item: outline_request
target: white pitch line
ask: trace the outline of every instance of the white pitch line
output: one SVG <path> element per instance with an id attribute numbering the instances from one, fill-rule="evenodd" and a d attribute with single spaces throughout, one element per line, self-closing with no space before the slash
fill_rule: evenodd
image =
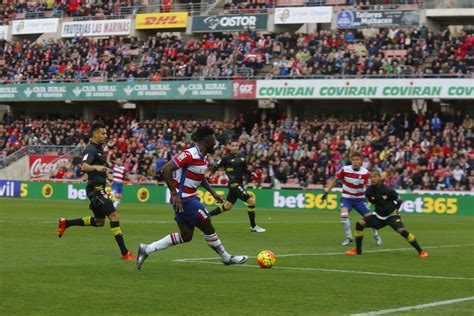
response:
<path id="1" fill-rule="evenodd" d="M 290 257 L 313 256 L 327 256 L 340 255 L 344 255 L 344 252 L 340 252 L 320 253 L 306 253 L 286 254 L 282 254 L 276 256 L 279 257 Z M 413 250 L 413 248 L 400 248 L 386 249 L 372 250 L 364 251 L 364 253 L 378 253 L 385 252 L 402 251 Z M 474 244 L 461 244 L 459 245 L 452 245 L 430 246 L 424 247 L 424 249 L 430 249 L 451 248 L 455 248 L 469 246 L 474 246 Z M 172 260 L 179 262 L 197 261 L 206 260 L 221 260 L 217 257 L 207 257 L 205 258 L 190 258 L 178 259 Z M 248 258 L 256 258 L 255 256 L 251 256 Z"/>
<path id="2" fill-rule="evenodd" d="M 468 297 L 441 301 L 425 304 L 410 306 L 403 307 L 394 309 L 389 309 L 370 312 L 365 313 L 351 314 L 351 316 L 366 316 L 379 315 L 397 312 L 407 311 L 412 310 L 421 309 L 440 306 L 445 305 L 453 304 L 466 301 L 474 300 L 474 296 L 470 296 L 472 297 Z"/>
<path id="3" fill-rule="evenodd" d="M 312 271 L 325 272 L 348 273 L 356 274 L 369 275 L 396 277 L 418 278 L 433 279 L 461 280 L 466 280 L 473 281 L 474 278 L 455 277 L 443 276 L 418 275 L 402 274 L 397 274 L 378 272 L 359 271 L 353 270 L 323 269 L 325 268 L 309 268 L 287 267 L 276 267 L 271 269 L 284 270 Z M 176 262 L 189 263 L 209 264 L 216 265 L 223 265 L 219 262 L 209 261 L 178 261 Z M 261 268 L 256 265 L 238 265 L 239 267 L 254 268 Z"/>

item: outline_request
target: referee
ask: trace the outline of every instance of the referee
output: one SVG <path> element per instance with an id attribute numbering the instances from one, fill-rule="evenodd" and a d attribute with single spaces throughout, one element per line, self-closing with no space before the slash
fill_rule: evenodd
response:
<path id="1" fill-rule="evenodd" d="M 246 162 L 246 156 L 239 152 L 239 143 L 236 141 L 231 141 L 231 153 L 221 159 L 211 171 L 213 172 L 219 168 L 223 167 L 229 179 L 229 192 L 225 203 L 220 205 L 209 213 L 212 216 L 218 215 L 231 209 L 238 199 L 242 200 L 243 202 L 247 204 L 247 210 L 250 223 L 250 232 L 262 233 L 267 230 L 256 225 L 255 218 L 255 199 L 249 195 L 243 186 L 243 180 L 244 174 L 248 173 Z"/>
<path id="2" fill-rule="evenodd" d="M 382 183 L 382 179 L 380 174 L 377 170 L 373 170 L 370 174 L 371 185 L 367 189 L 365 195 L 370 203 L 374 204 L 375 208 L 375 213 L 358 221 L 356 224 L 355 238 L 356 242 L 356 249 L 349 250 L 344 253 L 347 255 L 362 255 L 362 249 L 363 231 L 367 226 L 378 230 L 388 225 L 406 239 L 417 251 L 420 258 L 426 258 L 430 255 L 421 248 L 414 235 L 410 233 L 406 230 L 399 214 L 398 210 L 402 202 L 399 198 L 395 190 L 388 186 Z"/>

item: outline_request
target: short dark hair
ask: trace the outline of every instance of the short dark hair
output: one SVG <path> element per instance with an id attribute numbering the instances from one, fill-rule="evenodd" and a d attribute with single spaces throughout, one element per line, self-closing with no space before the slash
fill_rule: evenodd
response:
<path id="1" fill-rule="evenodd" d="M 372 168 L 370 171 L 370 173 L 375 173 L 380 176 L 381 174 L 381 172 L 376 168 Z"/>
<path id="2" fill-rule="evenodd" d="M 91 127 L 89 131 L 89 136 L 92 137 L 95 132 L 100 129 L 105 128 L 105 125 L 102 123 L 94 123 Z"/>
<path id="3" fill-rule="evenodd" d="M 196 142 L 199 142 L 205 139 L 214 135 L 214 130 L 209 126 L 208 125 L 204 125 L 196 130 L 192 137 L 192 140 Z"/>
<path id="4" fill-rule="evenodd" d="M 357 157 L 361 158 L 362 157 L 360 152 L 356 151 L 355 153 L 354 151 L 351 155 L 351 158 Z"/>

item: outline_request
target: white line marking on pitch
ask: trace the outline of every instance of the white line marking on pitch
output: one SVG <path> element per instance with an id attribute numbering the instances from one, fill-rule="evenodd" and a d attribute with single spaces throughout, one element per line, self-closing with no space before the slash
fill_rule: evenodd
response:
<path id="1" fill-rule="evenodd" d="M 326 256 L 341 255 L 345 254 L 341 251 L 342 252 L 322 253 L 307 253 L 285 254 L 277 255 L 277 257 L 289 257 L 312 256 Z M 413 250 L 413 248 L 400 248 L 386 249 L 372 250 L 364 251 L 364 253 L 374 253 L 385 252 L 402 251 Z M 459 245 L 452 245 L 430 246 L 424 247 L 424 249 L 430 249 L 451 248 L 455 248 L 469 246 L 474 246 L 474 244 L 461 244 Z M 197 261 L 206 260 L 221 260 L 217 257 L 207 257 L 205 258 L 190 258 L 178 259 L 172 260 L 179 262 Z M 251 256 L 248 258 L 256 258 L 255 256 Z"/>
<path id="2" fill-rule="evenodd" d="M 312 268 L 286 267 L 276 267 L 271 269 L 284 270 L 288 270 L 311 271 L 326 272 L 347 273 L 367 275 L 376 275 L 381 276 L 400 277 L 415 278 L 436 279 L 461 280 L 467 280 L 472 281 L 474 278 L 455 277 L 443 276 L 417 275 L 403 274 L 399 274 L 379 272 L 358 271 L 354 270 L 342 270 L 334 269 Z M 219 262 L 209 261 L 178 261 L 176 262 L 189 263 L 211 264 L 216 265 L 223 265 Z M 261 268 L 256 265 L 238 265 L 239 267 L 254 268 Z"/>
<path id="3" fill-rule="evenodd" d="M 425 304 L 410 306 L 393 309 L 389 309 L 370 312 L 365 313 L 351 314 L 351 316 L 364 316 L 379 315 L 397 312 L 413 310 L 433 307 L 445 305 L 453 304 L 466 301 L 474 300 L 474 296 L 469 297 L 461 298 L 456 299 L 441 301 Z"/>

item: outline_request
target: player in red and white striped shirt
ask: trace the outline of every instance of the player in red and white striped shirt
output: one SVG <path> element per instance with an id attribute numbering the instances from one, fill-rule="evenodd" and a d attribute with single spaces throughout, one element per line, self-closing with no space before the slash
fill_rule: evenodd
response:
<path id="1" fill-rule="evenodd" d="M 191 241 L 195 227 L 199 228 L 204 234 L 208 245 L 220 255 L 223 263 L 227 265 L 234 264 L 241 264 L 247 262 L 248 256 L 232 256 L 225 250 L 213 226 L 208 212 L 205 207 L 200 201 L 197 192 L 197 188 L 201 186 L 211 193 L 214 198 L 224 204 L 224 199 L 220 196 L 212 189 L 204 175 L 208 165 L 206 158 L 206 154 L 212 154 L 217 146 L 217 142 L 212 128 L 205 126 L 198 129 L 192 138 L 197 144 L 193 147 L 182 151 L 172 158 L 162 169 L 163 175 L 171 194 L 171 202 L 175 211 L 175 219 L 178 225 L 179 232 L 172 233 L 157 241 L 148 245 L 143 243 L 139 244 L 139 254 L 137 257 L 137 268 L 140 270 L 143 263 L 150 253 L 165 249 L 171 246 Z"/>
<path id="2" fill-rule="evenodd" d="M 121 201 L 121 200 L 123 193 L 123 182 L 125 178 L 125 167 L 122 162 L 121 158 L 117 158 L 116 157 L 115 162 L 112 166 L 112 174 L 113 178 L 112 189 L 111 193 L 115 200 L 114 201 L 114 207 L 116 207 L 117 208 Z"/>
<path id="3" fill-rule="evenodd" d="M 342 183 L 342 192 L 340 213 L 342 222 L 346 236 L 346 238 L 342 243 L 343 246 L 347 246 L 354 240 L 352 234 L 349 216 L 349 212 L 354 208 L 358 213 L 364 217 L 370 216 L 371 212 L 368 206 L 365 195 L 365 191 L 369 183 L 369 172 L 366 168 L 362 167 L 362 161 L 360 152 L 356 152 L 351 155 L 351 165 L 342 167 L 337 173 L 335 178 L 328 181 L 328 186 L 322 198 L 323 201 L 340 180 Z M 375 228 L 371 230 L 376 241 L 377 245 L 382 245 L 382 240 Z"/>

